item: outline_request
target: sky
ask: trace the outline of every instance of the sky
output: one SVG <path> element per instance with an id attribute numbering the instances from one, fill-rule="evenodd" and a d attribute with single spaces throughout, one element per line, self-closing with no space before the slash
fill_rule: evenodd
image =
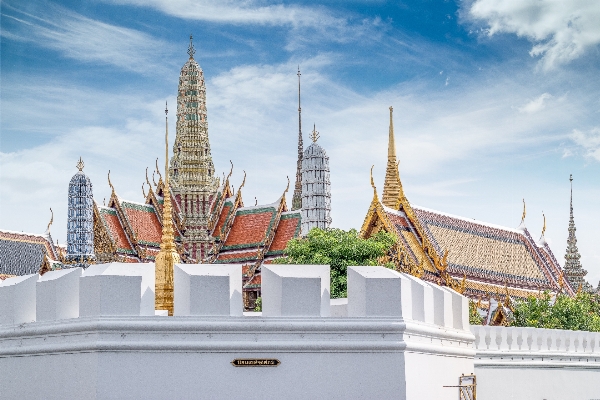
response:
<path id="1" fill-rule="evenodd" d="M 54 210 L 53 237 L 62 243 L 66 241 L 67 189 L 81 155 L 99 205 L 110 196 L 107 172 L 120 198 L 142 202 L 146 167 L 152 172 L 157 156 L 164 166 L 164 103 L 175 104 L 179 71 L 187 59 L 188 35 L 193 34 L 197 60 L 205 72 L 209 133 L 214 164 L 220 177 L 234 162 L 233 183 L 239 187 L 245 170 L 248 179 L 242 193 L 247 205 L 275 202 L 295 176 L 298 131 L 297 68 L 302 72 L 302 119 L 305 144 L 314 123 L 330 159 L 333 227 L 360 229 L 372 197 L 368 173 L 373 164 L 375 182 L 381 194 L 386 166 L 389 106 L 393 106 L 397 151 L 404 190 L 411 204 L 513 228 L 520 224 L 524 198 L 528 209 L 525 223 L 534 238 L 540 237 L 545 214 L 547 240 L 562 265 L 568 236 L 570 173 L 573 177 L 573 204 L 581 261 L 595 287 L 600 278 L 600 2 L 592 0 L 426 0 L 404 1 L 363 0 L 293 1 L 163 0 L 19 1 L 1 1 L 0 228 L 42 234 Z M 170 132 L 175 132 L 174 117 L 169 120 Z"/>

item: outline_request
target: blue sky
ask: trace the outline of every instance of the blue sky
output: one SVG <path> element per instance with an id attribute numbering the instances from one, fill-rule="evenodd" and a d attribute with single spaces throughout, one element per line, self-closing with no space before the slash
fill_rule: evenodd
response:
<path id="1" fill-rule="evenodd" d="M 43 233 L 49 218 L 49 206 L 55 211 L 52 235 L 62 243 L 66 238 L 67 187 L 79 156 L 83 156 L 99 204 L 111 194 L 106 177 L 108 171 L 120 197 L 141 202 L 145 170 L 162 156 L 163 110 L 165 99 L 174 107 L 179 71 L 185 60 L 189 34 L 193 32 L 197 58 L 206 75 L 209 131 L 215 167 L 221 174 L 233 160 L 234 182 L 239 186 L 244 169 L 249 175 L 243 192 L 247 204 L 274 202 L 295 174 L 297 123 L 297 65 L 302 69 L 304 140 L 314 122 L 321 134 L 320 142 L 330 155 L 333 226 L 359 229 L 370 201 L 369 169 L 373 163 L 376 182 L 381 191 L 385 169 L 389 105 L 393 105 L 397 149 L 405 192 L 413 204 L 509 227 L 519 225 L 524 197 L 527 203 L 527 226 L 534 237 L 540 237 L 543 212 L 547 220 L 546 238 L 562 264 L 566 244 L 569 209 L 569 173 L 574 175 L 574 203 L 579 247 L 589 280 L 595 287 L 600 279 L 600 209 L 600 23 L 600 3 L 592 0 L 559 0 L 313 1 L 302 2 L 169 0 L 43 1 L 6 1 L 1 4 L 1 144 L 0 228 Z"/>

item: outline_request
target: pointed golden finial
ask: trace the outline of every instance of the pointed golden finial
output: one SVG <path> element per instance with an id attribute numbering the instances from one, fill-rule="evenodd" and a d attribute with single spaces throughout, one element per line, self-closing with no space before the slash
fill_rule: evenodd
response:
<path id="1" fill-rule="evenodd" d="M 142 190 L 144 199 L 147 197 L 145 192 L 144 185 L 145 187 L 145 182 L 143 182 L 142 185 Z"/>
<path id="2" fill-rule="evenodd" d="M 314 124 L 313 129 L 312 133 L 311 131 L 311 136 L 310 136 L 313 142 L 317 142 L 320 136 L 320 134 L 317 130 L 316 132 L 316 124 Z"/>
<path id="3" fill-rule="evenodd" d="M 244 169 L 243 173 L 244 171 L 244 177 L 242 183 L 238 189 L 238 194 L 239 194 L 242 188 L 243 187 L 244 187 L 246 180 L 246 173 Z"/>
<path id="4" fill-rule="evenodd" d="M 155 188 L 157 186 L 157 184 L 155 180 L 155 171 L 153 171 L 152 178 L 153 178 L 152 181 L 154 185 Z"/>
<path id="5" fill-rule="evenodd" d="M 155 309 L 160 310 L 168 310 L 168 314 L 172 316 L 174 309 L 173 289 L 174 281 L 174 265 L 180 262 L 180 257 L 176 250 L 174 239 L 173 219 L 172 214 L 171 196 L 169 184 L 168 167 L 168 118 L 166 115 L 165 122 L 165 176 L 164 187 L 162 239 L 159 252 L 156 256 L 155 263 Z M 167 107 L 164 114 L 168 115 Z"/>
<path id="6" fill-rule="evenodd" d="M 524 223 L 526 216 L 526 204 L 524 198 L 523 200 L 523 209 L 521 223 L 522 224 Z"/>
<path id="7" fill-rule="evenodd" d="M 287 180 L 287 186 L 284 192 L 283 191 L 283 195 L 284 195 L 288 192 L 290 184 L 290 181 L 289 176 L 286 176 Z"/>
<path id="8" fill-rule="evenodd" d="M 229 182 L 228 181 L 232 174 L 233 170 L 233 164 L 231 160 L 230 161 L 231 167 L 230 172 L 229 172 L 225 181 Z"/>
<path id="9" fill-rule="evenodd" d="M 112 183 L 111 184 L 110 175 L 110 169 L 108 172 L 108 182 L 111 189 L 113 193 L 115 193 L 115 189 Z"/>
<path id="10" fill-rule="evenodd" d="M 162 177 L 162 173 L 161 175 L 160 168 L 158 166 L 158 157 L 157 157 L 155 162 L 156 168 L 156 172 L 159 177 L 159 182 L 163 180 Z"/>
<path id="11" fill-rule="evenodd" d="M 80 158 L 76 166 L 80 172 L 81 171 L 82 171 L 84 167 L 84 163 L 80 155 Z"/>
<path id="12" fill-rule="evenodd" d="M 191 33 L 190 36 L 190 43 L 188 48 L 188 52 L 190 59 L 193 59 L 193 57 L 196 51 L 193 45 L 193 37 Z"/>
<path id="13" fill-rule="evenodd" d="M 397 160 L 396 153 L 393 120 L 393 106 L 389 107 L 390 114 L 388 144 L 388 155 L 384 185 L 382 197 L 382 203 L 388 207 L 393 208 L 399 208 L 400 200 L 404 197 L 398 169 L 399 164 Z"/>
<path id="14" fill-rule="evenodd" d="M 148 185 L 151 190 L 152 185 L 151 187 L 151 185 L 148 177 L 148 167 L 146 167 L 146 175 L 145 173 L 146 182 Z"/>
<path id="15" fill-rule="evenodd" d="M 46 231 L 48 232 L 50 231 L 50 227 L 53 223 L 53 211 L 51 207 L 50 206 L 51 218 L 48 224 L 47 223 L 47 227 Z"/>
<path id="16" fill-rule="evenodd" d="M 543 217 L 543 221 L 542 236 L 546 235 L 545 234 L 546 228 L 546 220 L 545 215 L 542 211 Z"/>
<path id="17" fill-rule="evenodd" d="M 373 174 L 373 170 L 374 166 L 373 164 L 370 170 L 370 183 L 373 189 L 374 193 L 374 200 L 378 200 L 377 191 L 374 181 Z"/>

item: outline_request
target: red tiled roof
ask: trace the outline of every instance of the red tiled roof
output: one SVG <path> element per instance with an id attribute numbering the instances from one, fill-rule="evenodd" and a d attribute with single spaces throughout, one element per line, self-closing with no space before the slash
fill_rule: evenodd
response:
<path id="1" fill-rule="evenodd" d="M 222 250 L 257 246 L 263 242 L 266 236 L 267 231 L 271 228 L 276 212 L 275 208 L 262 208 L 247 210 L 238 210 L 235 219 Z"/>
<path id="2" fill-rule="evenodd" d="M 226 221 L 228 215 L 233 206 L 231 203 L 227 202 L 223 207 L 220 214 L 219 218 L 215 226 L 212 236 L 216 238 L 220 235 L 221 235 L 223 227 Z"/>
<path id="3" fill-rule="evenodd" d="M 258 252 L 257 248 L 252 250 L 239 252 L 231 252 L 219 253 L 219 254 L 216 260 L 217 263 L 230 263 L 244 261 L 254 260 L 258 257 Z"/>
<path id="4" fill-rule="evenodd" d="M 284 250 L 289 240 L 298 236 L 301 224 L 301 213 L 294 213 L 292 214 L 282 215 L 276 230 L 275 236 L 267 254 L 274 252 L 280 252 Z"/>
<path id="5" fill-rule="evenodd" d="M 116 245 L 119 250 L 133 251 L 131 246 L 124 231 L 120 221 L 117 215 L 115 210 L 106 208 L 99 208 L 100 215 L 104 220 L 111 236 Z"/>
<path id="6" fill-rule="evenodd" d="M 135 204 L 124 202 L 122 202 L 122 209 L 132 229 L 136 235 L 138 243 L 152 245 L 160 245 L 162 234 L 162 228 L 158 219 L 152 206 Z"/>
<path id="7" fill-rule="evenodd" d="M 253 288 L 260 287 L 261 285 L 261 275 L 259 274 L 255 274 L 252 279 L 244 285 L 244 288 Z"/>

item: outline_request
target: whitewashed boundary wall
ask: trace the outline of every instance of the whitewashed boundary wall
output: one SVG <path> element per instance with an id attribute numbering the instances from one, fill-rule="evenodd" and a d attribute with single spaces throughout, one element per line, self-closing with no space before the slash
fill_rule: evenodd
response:
<path id="1" fill-rule="evenodd" d="M 154 264 L 123 265 L 114 263 L 95 266 L 91 269 L 47 272 L 43 277 L 33 276 L 7 279 L 0 286 L 0 297 L 7 306 L 0 308 L 0 396 L 4 399 L 42 398 L 47 399 L 83 398 L 90 399 L 237 399 L 301 399 L 316 398 L 339 399 L 457 399 L 458 390 L 443 385 L 457 385 L 459 375 L 473 373 L 473 335 L 467 328 L 467 303 L 456 293 L 380 267 L 349 267 L 348 299 L 329 300 L 329 268 L 321 266 L 263 265 L 264 312 L 261 316 L 244 317 L 241 311 L 241 267 L 216 265 L 177 265 L 175 269 L 175 317 L 149 315 L 148 303 L 153 297 Z M 237 367 L 231 364 L 236 359 L 278 360 L 279 365 L 270 367 Z"/>
<path id="2" fill-rule="evenodd" d="M 470 326 L 476 338 L 475 343 L 476 352 L 475 369 L 478 384 L 477 389 L 478 398 L 489 400 L 511 399 L 518 400 L 543 399 L 552 400 L 575 399 L 587 400 L 600 399 L 600 333 L 547 329 L 508 327 Z"/>

